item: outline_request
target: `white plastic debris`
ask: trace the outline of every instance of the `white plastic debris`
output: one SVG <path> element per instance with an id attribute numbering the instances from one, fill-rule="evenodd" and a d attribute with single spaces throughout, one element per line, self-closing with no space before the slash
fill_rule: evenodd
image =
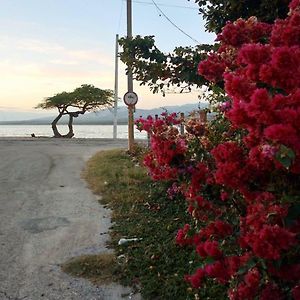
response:
<path id="1" fill-rule="evenodd" d="M 117 257 L 117 261 L 119 265 L 124 265 L 122 264 L 127 263 L 128 260 L 127 259 L 125 255 L 123 254 L 118 256 Z"/>
<path id="2" fill-rule="evenodd" d="M 142 240 L 142 238 L 133 238 L 125 239 L 127 238 L 122 238 L 118 241 L 118 245 L 122 245 L 127 243 L 130 242 L 134 242 Z"/>

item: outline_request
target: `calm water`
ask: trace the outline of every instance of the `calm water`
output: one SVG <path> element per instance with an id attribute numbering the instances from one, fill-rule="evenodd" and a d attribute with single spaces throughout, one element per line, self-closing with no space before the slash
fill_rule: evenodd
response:
<path id="1" fill-rule="evenodd" d="M 30 137 L 33 132 L 37 136 L 52 137 L 53 135 L 52 129 L 50 125 L 0 125 L 0 137 Z M 113 138 L 113 125 L 73 125 L 74 130 L 75 138 Z M 128 125 L 119 125 L 117 132 L 117 138 L 128 138 Z M 147 136 L 145 132 L 140 133 L 139 131 L 135 130 L 135 138 L 146 139 Z M 58 128 L 61 133 L 64 134 L 68 132 L 68 128 L 67 125 L 59 125 Z"/>

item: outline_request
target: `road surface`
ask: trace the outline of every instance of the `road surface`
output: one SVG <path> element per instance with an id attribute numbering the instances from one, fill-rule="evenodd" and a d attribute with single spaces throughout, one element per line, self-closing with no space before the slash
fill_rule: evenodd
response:
<path id="1" fill-rule="evenodd" d="M 107 251 L 105 244 L 108 238 L 107 232 L 110 225 L 110 212 L 98 204 L 97 197 L 86 187 L 86 183 L 81 178 L 81 172 L 87 159 L 96 152 L 105 149 L 127 147 L 127 141 L 100 140 L 37 138 L 24 139 L 2 138 L 0 142 L 0 300 L 63 300 L 130 299 L 121 295 L 129 292 L 117 285 L 97 287 L 92 285 L 84 279 L 73 278 L 62 272 L 59 265 L 72 257 L 84 254 L 92 254 Z"/>

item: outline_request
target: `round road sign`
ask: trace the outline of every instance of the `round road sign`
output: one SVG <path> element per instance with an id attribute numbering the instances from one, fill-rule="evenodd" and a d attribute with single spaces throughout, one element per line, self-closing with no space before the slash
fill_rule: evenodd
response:
<path id="1" fill-rule="evenodd" d="M 130 106 L 134 106 L 138 101 L 138 97 L 136 93 L 134 92 L 127 92 L 126 94 L 125 92 L 124 98 L 123 98 L 126 105 Z"/>

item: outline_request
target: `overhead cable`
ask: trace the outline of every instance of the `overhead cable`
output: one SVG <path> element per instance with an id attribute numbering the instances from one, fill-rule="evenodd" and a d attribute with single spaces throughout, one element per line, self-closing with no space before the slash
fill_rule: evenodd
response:
<path id="1" fill-rule="evenodd" d="M 199 44 L 199 41 L 198 41 L 194 38 L 188 34 L 182 29 L 171 20 L 170 19 L 160 8 L 154 0 L 152 0 L 153 3 L 157 9 L 161 14 L 162 15 L 176 28 L 181 32 L 192 40 L 197 44 Z"/>

